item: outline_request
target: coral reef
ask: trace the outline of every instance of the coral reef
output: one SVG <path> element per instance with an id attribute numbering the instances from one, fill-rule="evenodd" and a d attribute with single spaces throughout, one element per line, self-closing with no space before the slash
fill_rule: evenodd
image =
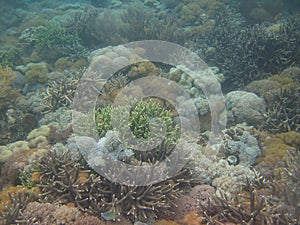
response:
<path id="1" fill-rule="evenodd" d="M 165 181 L 155 184 L 147 186 L 128 186 L 112 182 L 101 176 L 94 174 L 87 170 L 84 170 L 80 164 L 72 159 L 69 151 L 60 154 L 50 151 L 48 155 L 42 158 L 36 165 L 37 170 L 41 175 L 37 184 L 41 189 L 40 197 L 48 202 L 66 203 L 74 203 L 78 208 L 82 210 L 98 216 L 105 212 L 111 211 L 121 215 L 125 215 L 129 217 L 133 220 L 141 220 L 143 221 L 155 217 L 162 209 L 165 213 L 173 204 L 173 200 L 177 198 L 181 192 L 178 186 L 180 182 L 175 179 Z"/>
<path id="2" fill-rule="evenodd" d="M 27 222 L 23 219 L 22 214 L 22 212 L 26 207 L 29 201 L 29 194 L 26 190 L 16 192 L 15 196 L 9 193 L 8 194 L 10 200 L 10 204 L 6 204 L 4 212 L 0 212 L 0 223 L 1 225 L 14 224 L 18 224 Z"/>
<path id="3" fill-rule="evenodd" d="M 1 50 L 0 53 L 0 64 L 4 67 L 8 67 L 6 66 L 12 67 L 16 65 L 21 62 L 20 56 L 21 54 L 21 50 L 16 48 L 12 48 L 8 50 Z"/>
<path id="4" fill-rule="evenodd" d="M 242 87 L 254 80 L 258 80 L 267 77 L 269 73 L 276 74 L 295 62 L 299 43 L 298 33 L 300 24 L 297 17 L 290 20 L 283 24 L 279 32 L 270 31 L 263 25 L 246 26 L 246 23 L 240 15 L 225 8 L 217 12 L 214 30 L 204 38 L 199 35 L 197 39 L 197 45 L 203 47 L 200 53 L 208 64 L 217 66 L 225 76 L 224 89 L 230 90 Z"/>
<path id="5" fill-rule="evenodd" d="M 0 84 L 0 111 L 2 112 L 6 110 L 9 105 L 13 103 L 20 94 L 19 92 L 11 87 L 11 85 L 13 81 L 16 76 L 13 72 L 10 67 L 2 67 L 0 64 L 0 79 L 1 77 Z"/>
<path id="6" fill-rule="evenodd" d="M 135 65 L 131 65 L 131 68 L 128 74 L 129 79 L 133 80 L 141 77 L 150 76 L 158 76 L 160 72 L 159 68 L 157 68 L 152 62 L 148 62 L 142 62 Z"/>
<path id="7" fill-rule="evenodd" d="M 264 116 L 265 117 L 265 121 L 262 126 L 262 129 L 267 130 L 274 133 L 294 131 L 299 132 L 300 130 L 300 110 L 299 106 L 300 98 L 300 86 L 296 89 L 284 89 L 280 92 L 274 96 L 274 102 L 273 107 L 270 108 Z"/>
<path id="8" fill-rule="evenodd" d="M 261 125 L 264 120 L 264 116 L 263 115 L 266 111 L 266 105 L 263 99 L 259 97 L 255 94 L 250 92 L 238 91 L 234 91 L 227 93 L 226 98 L 227 113 L 228 121 L 229 126 L 235 125 L 241 123 L 247 123 L 247 125 L 251 125 L 257 127 Z"/>
<path id="9" fill-rule="evenodd" d="M 176 222 L 181 224 L 183 222 L 189 224 L 188 222 L 188 218 L 189 216 L 192 220 L 193 219 L 195 214 L 199 214 L 199 216 L 202 212 L 200 206 L 202 205 L 206 206 L 210 203 L 210 199 L 212 199 L 215 194 L 215 188 L 211 186 L 207 185 L 196 185 L 186 194 L 176 199 L 175 200 L 174 202 L 176 206 L 170 209 L 175 213 L 171 215 L 170 214 L 169 218 Z"/>
<path id="10" fill-rule="evenodd" d="M 270 0 L 256 1 L 242 0 L 240 6 L 240 8 L 241 12 L 246 19 L 251 23 L 260 23 L 268 21 L 270 22 L 275 20 L 279 13 L 281 13 L 284 5 L 280 0 L 276 0 L 274 1 Z"/>
<path id="11" fill-rule="evenodd" d="M 7 144 L 16 141 L 24 139 L 31 130 L 36 127 L 37 123 L 36 119 L 34 115 L 30 113 L 24 113 L 23 111 L 13 107 L 13 105 L 8 105 L 9 109 L 2 111 L 2 113 L 4 113 L 3 117 L 0 119 L 2 128 L 0 134 L 0 144 Z"/>
<path id="12" fill-rule="evenodd" d="M 77 33 L 71 33 L 67 32 L 64 28 L 58 24 L 54 23 L 49 23 L 44 26 L 39 26 L 27 28 L 22 32 L 20 39 L 25 41 L 33 45 L 38 51 L 38 52 L 41 57 L 50 61 L 54 61 L 63 56 L 66 56 L 74 58 L 78 58 L 82 55 L 85 50 L 83 46 L 80 43 L 80 39 Z"/>
<path id="13" fill-rule="evenodd" d="M 62 224 L 69 225 L 73 225 L 75 221 L 79 218 L 80 212 L 77 208 L 71 207 L 69 207 L 65 205 L 56 205 L 48 203 L 47 203 L 30 202 L 25 209 L 22 216 L 25 221 L 30 224 L 54 224 L 58 225 Z"/>
<path id="14" fill-rule="evenodd" d="M 272 165 L 276 165 L 276 163 L 281 161 L 284 159 L 286 152 L 290 150 L 294 150 L 299 149 L 300 145 L 299 141 L 300 135 L 298 132 L 293 131 L 291 132 L 281 133 L 273 135 L 274 134 L 270 134 L 263 132 L 259 135 L 259 139 L 261 148 L 262 149 L 261 156 L 258 160 L 259 162 L 261 161 L 271 163 Z"/>
<path id="15" fill-rule="evenodd" d="M 160 40 L 169 41 L 177 43 L 182 43 L 183 41 L 182 35 L 177 26 L 177 21 L 174 16 L 159 18 L 154 14 L 150 13 L 145 9 L 138 7 L 132 7 L 128 8 L 121 17 L 123 24 L 120 31 L 123 37 L 125 37 L 127 41 L 146 40 Z M 138 30 L 138 33 L 134 32 Z"/>
<path id="16" fill-rule="evenodd" d="M 122 138 L 126 141 L 126 134 L 128 126 L 132 132 L 137 138 L 146 139 L 150 137 L 155 139 L 156 138 L 161 138 L 153 136 L 149 127 L 151 118 L 160 118 L 164 122 L 166 129 L 166 140 L 171 142 L 175 142 L 178 129 L 178 126 L 173 125 L 173 121 L 169 110 L 163 108 L 159 102 L 149 99 L 151 100 L 145 101 L 136 101 L 134 100 L 128 103 L 133 107 L 130 110 L 129 121 L 126 120 L 123 114 L 129 110 L 126 107 L 122 106 L 113 107 L 109 106 L 105 107 L 100 107 L 97 112 L 95 116 L 95 121 L 97 125 L 98 133 L 100 137 L 104 136 L 108 130 L 112 130 L 112 126 L 111 115 L 113 111 L 115 118 L 120 118 L 120 123 L 122 123 L 124 127 L 122 129 L 122 125 L 118 125 L 119 131 Z M 152 127 L 156 125 L 152 123 Z"/>
<path id="17" fill-rule="evenodd" d="M 41 94 L 42 102 L 42 104 L 44 104 L 45 113 L 47 113 L 55 111 L 61 107 L 63 107 L 67 109 L 70 109 L 73 103 L 73 100 L 74 96 L 79 80 L 75 78 L 63 78 L 56 81 L 53 81 L 49 82 L 48 86 L 45 92 Z"/>
<path id="18" fill-rule="evenodd" d="M 227 154 L 236 156 L 238 159 L 238 164 L 241 165 L 247 166 L 252 166 L 255 164 L 256 160 L 257 157 L 260 156 L 261 151 L 258 145 L 258 142 L 255 137 L 251 135 L 248 131 L 244 131 L 242 135 L 240 136 L 239 140 L 228 140 L 225 142 Z"/>
<path id="19" fill-rule="evenodd" d="M 42 83 L 46 83 L 46 82 L 48 79 L 48 72 L 47 68 L 45 68 L 43 64 L 36 64 L 31 66 L 29 71 L 26 72 L 25 77 L 27 83 L 33 85 L 31 84 Z"/>
<path id="20" fill-rule="evenodd" d="M 265 224 L 269 225 L 274 224 L 297 224 L 299 220 L 299 214 L 296 207 L 289 207 L 284 200 L 280 200 L 280 194 L 274 186 L 276 186 L 274 182 L 265 180 L 263 176 L 256 174 L 256 178 L 245 187 L 234 199 L 230 200 L 223 193 L 220 197 L 215 197 L 210 206 L 206 207 L 202 207 L 204 214 L 205 220 L 212 224 L 230 222 L 236 224 Z"/>

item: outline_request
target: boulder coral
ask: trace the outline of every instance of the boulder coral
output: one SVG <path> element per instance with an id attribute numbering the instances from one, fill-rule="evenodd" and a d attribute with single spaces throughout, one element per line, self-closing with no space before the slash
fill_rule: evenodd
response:
<path id="1" fill-rule="evenodd" d="M 272 163 L 274 166 L 279 161 L 283 160 L 287 152 L 287 151 L 292 150 L 299 149 L 300 147 L 300 135 L 298 132 L 292 131 L 293 132 L 288 132 L 276 134 L 274 135 L 263 132 L 260 135 L 259 140 L 261 148 L 262 149 L 261 156 L 258 160 L 260 162 L 262 161 Z"/>
<path id="2" fill-rule="evenodd" d="M 229 125 L 235 125 L 241 123 L 247 123 L 247 125 L 258 126 L 264 121 L 263 113 L 266 113 L 266 104 L 264 100 L 255 94 L 250 92 L 240 91 L 231 91 L 226 96 L 226 100 L 228 120 Z"/>
<path id="3" fill-rule="evenodd" d="M 45 83 L 48 79 L 47 75 L 48 73 L 47 67 L 46 69 L 43 65 L 44 64 L 35 64 L 34 66 L 33 64 L 29 71 L 26 72 L 25 77 L 26 81 L 28 84 Z"/>

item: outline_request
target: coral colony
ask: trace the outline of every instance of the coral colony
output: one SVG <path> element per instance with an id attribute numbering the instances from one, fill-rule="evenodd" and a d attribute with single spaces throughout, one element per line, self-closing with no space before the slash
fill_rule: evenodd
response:
<path id="1" fill-rule="evenodd" d="M 298 0 L 184 0 L 112 0 L 24 1 L 2 1 L 0 11 L 0 225 L 20 224 L 91 225 L 197 225 L 201 224 L 214 225 L 293 225 L 300 224 L 300 4 Z M 174 49 L 158 46 L 142 47 L 141 43 L 170 43 L 188 50 L 179 53 Z"/>

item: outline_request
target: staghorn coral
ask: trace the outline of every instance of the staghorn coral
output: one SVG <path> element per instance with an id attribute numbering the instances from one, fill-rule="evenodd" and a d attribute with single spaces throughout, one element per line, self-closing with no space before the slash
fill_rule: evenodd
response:
<path id="1" fill-rule="evenodd" d="M 78 58 L 84 54 L 85 49 L 80 43 L 80 39 L 77 33 L 71 33 L 67 32 L 65 28 L 55 23 L 48 23 L 45 25 L 41 25 L 39 26 L 26 28 L 22 33 L 20 39 L 33 45 L 36 49 L 41 57 L 50 61 L 56 60 L 63 56 L 67 56 L 73 58 Z"/>
<path id="2" fill-rule="evenodd" d="M 0 213 L 0 223 L 1 225 L 14 224 L 22 224 L 27 222 L 23 219 L 22 213 L 23 211 L 26 207 L 29 201 L 29 193 L 25 191 L 18 191 L 15 195 L 8 193 L 11 204 L 9 204 L 5 205 L 5 211 Z"/>
<path id="3" fill-rule="evenodd" d="M 125 12 L 121 15 L 121 19 L 123 23 L 120 32 L 123 37 L 128 41 L 145 40 L 158 40 L 171 41 L 177 43 L 182 43 L 183 41 L 182 33 L 178 31 L 177 22 L 175 16 L 166 16 L 159 18 L 157 14 L 151 13 L 147 10 L 140 7 L 131 6 L 127 8 Z M 135 32 L 138 30 L 140 32 Z"/>
<path id="4" fill-rule="evenodd" d="M 63 78 L 56 81 L 53 81 L 49 82 L 48 86 L 45 92 L 41 94 L 42 102 L 43 105 L 45 106 L 44 113 L 52 112 L 57 110 L 58 108 L 63 107 L 69 109 L 70 109 L 73 103 L 73 100 L 74 96 L 79 80 L 75 78 Z"/>
<path id="5" fill-rule="evenodd" d="M 270 182 L 266 181 L 263 177 L 258 176 L 254 181 L 249 183 L 247 190 L 236 196 L 234 200 L 229 200 L 224 194 L 218 197 L 214 198 L 212 204 L 208 207 L 203 207 L 203 209 L 205 220 L 212 224 L 217 224 L 221 223 L 230 222 L 236 224 L 252 224 L 254 225 L 265 224 L 269 225 L 274 224 L 292 224 L 296 222 L 296 218 L 289 213 L 283 210 L 281 211 L 277 208 L 281 206 L 276 196 L 273 196 L 274 190 L 274 185 Z"/>
<path id="6" fill-rule="evenodd" d="M 40 197 L 46 202 L 69 203 L 74 203 L 80 210 L 88 212 L 93 215 L 98 216 L 105 212 L 114 212 L 118 215 L 125 215 L 134 220 L 138 220 L 145 221 L 154 217 L 161 212 L 167 212 L 173 204 L 173 200 L 177 198 L 181 193 L 179 186 L 181 182 L 179 178 L 175 178 L 151 185 L 145 186 L 129 186 L 113 182 L 103 177 L 86 170 L 77 162 L 73 160 L 69 151 L 62 154 L 55 153 L 50 151 L 48 155 L 42 158 L 36 165 L 37 171 L 41 174 L 38 178 L 37 184 L 41 189 Z"/>
<path id="7" fill-rule="evenodd" d="M 299 106 L 300 98 L 300 89 L 299 87 L 295 89 L 284 89 L 275 96 L 273 107 L 268 109 L 267 113 L 265 115 L 264 113 L 265 121 L 262 126 L 262 129 L 267 130 L 274 133 L 294 131 L 299 132 L 300 130 L 300 110 Z"/>
<path id="8" fill-rule="evenodd" d="M 226 79 L 223 86 L 226 90 L 230 90 L 242 87 L 254 80 L 258 80 L 267 77 L 269 73 L 274 74 L 278 73 L 288 66 L 296 62 L 296 58 L 299 41 L 299 32 L 300 21 L 298 17 L 286 21 L 281 27 L 279 32 L 270 31 L 263 25 L 248 26 L 243 18 L 237 13 L 229 9 L 224 8 L 217 13 L 215 26 L 211 33 L 203 37 L 195 37 L 197 45 L 203 47 L 200 53 L 208 64 L 217 66 L 224 75 Z"/>

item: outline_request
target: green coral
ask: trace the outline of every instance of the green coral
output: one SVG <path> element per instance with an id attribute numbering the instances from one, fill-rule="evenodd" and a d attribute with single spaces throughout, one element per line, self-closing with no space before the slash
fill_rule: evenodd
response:
<path id="1" fill-rule="evenodd" d="M 39 27 L 34 34 L 35 40 L 35 46 L 39 48 L 50 48 L 57 47 L 57 46 L 70 48 L 72 46 L 78 44 L 80 40 L 78 36 L 74 34 L 70 33 L 66 33 L 66 32 L 63 28 L 58 25 L 51 23 L 47 24 L 49 25 L 43 26 L 39 26 Z"/>
<path id="2" fill-rule="evenodd" d="M 112 124 L 112 110 L 114 117 L 120 118 L 120 123 L 119 127 L 129 127 L 134 136 L 140 139 L 145 139 L 149 138 L 151 134 L 150 127 L 149 127 L 151 119 L 156 118 L 160 118 L 164 123 L 166 127 L 166 140 L 171 143 L 175 141 L 177 136 L 178 130 L 178 126 L 174 126 L 170 111 L 163 108 L 159 102 L 152 100 L 147 101 L 142 101 L 131 103 L 132 107 L 129 114 L 129 119 L 130 120 L 126 121 L 121 118 L 124 118 L 123 114 L 127 111 L 126 106 L 119 106 L 115 107 L 109 106 L 103 107 L 98 109 L 95 115 L 95 119 L 98 132 L 99 136 L 102 137 L 106 134 L 107 131 L 113 129 Z M 160 138 L 155 136 L 155 134 L 152 134 L 152 137 L 156 138 Z M 125 134 L 123 133 L 121 136 Z"/>
<path id="3" fill-rule="evenodd" d="M 83 46 L 81 45 L 80 41 L 81 41 L 77 33 L 68 32 L 61 26 L 55 23 L 49 23 L 44 26 L 40 26 L 28 28 L 22 32 L 21 39 L 31 43 L 35 47 L 43 54 L 47 55 L 47 52 L 51 51 L 51 53 L 57 55 L 57 59 L 62 56 L 79 57 L 85 50 Z"/>
<path id="4" fill-rule="evenodd" d="M 13 67 L 18 62 L 20 62 L 20 58 L 21 50 L 16 48 L 10 48 L 12 49 L 5 50 L 1 50 L 0 53 L 0 63 L 2 66 L 6 66 Z"/>

